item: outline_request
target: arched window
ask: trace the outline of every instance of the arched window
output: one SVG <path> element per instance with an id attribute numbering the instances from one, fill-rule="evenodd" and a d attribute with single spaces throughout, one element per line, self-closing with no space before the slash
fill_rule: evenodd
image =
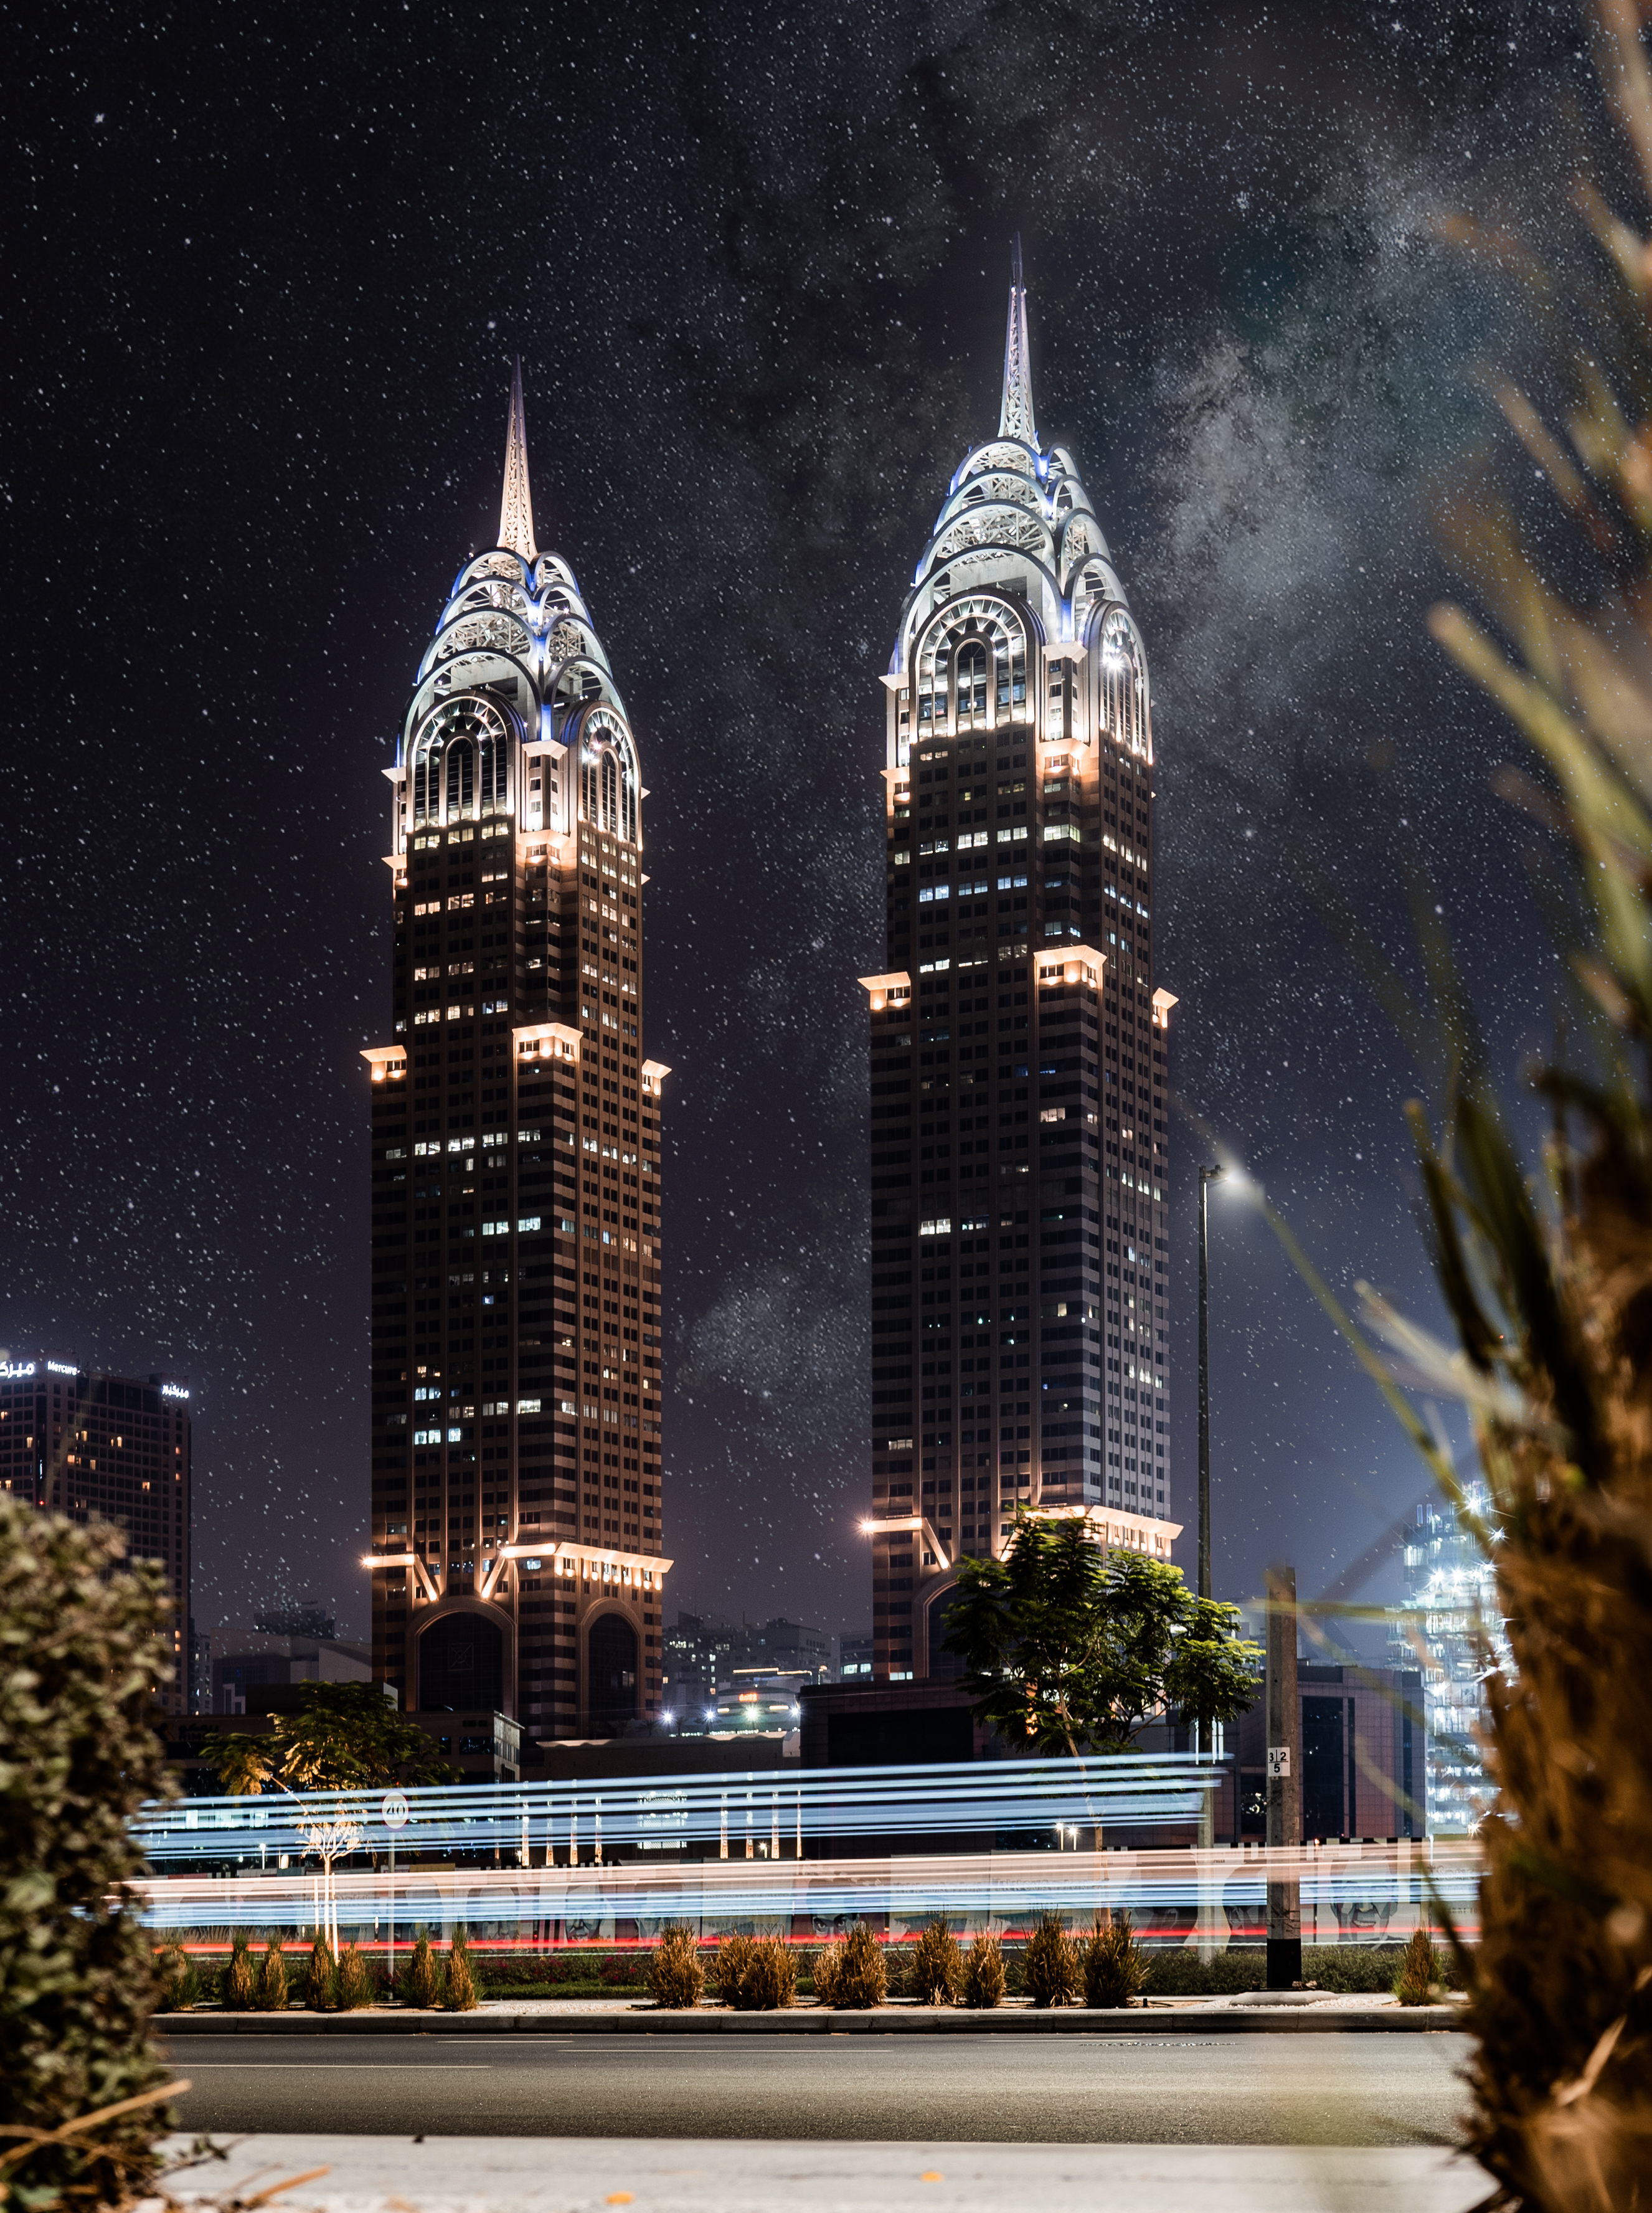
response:
<path id="1" fill-rule="evenodd" d="M 419 1707 L 432 1710 L 500 1710 L 503 1702 L 503 1649 L 501 1629 L 484 1615 L 460 1612 L 441 1616 L 421 1632 L 418 1646 Z"/>
<path id="2" fill-rule="evenodd" d="M 440 704 L 427 717 L 413 739 L 411 764 L 412 824 L 430 824 L 476 815 L 479 801 L 504 805 L 509 764 L 509 725 L 498 705 L 485 697 L 466 693 Z"/>
<path id="3" fill-rule="evenodd" d="M 461 739 L 450 742 L 446 752 L 446 818 L 450 820 L 475 815 L 475 757 L 473 746 L 466 740 Z"/>
<path id="4" fill-rule="evenodd" d="M 947 727 L 950 705 L 949 680 L 955 658 L 957 728 L 978 729 L 1027 720 L 1027 635 L 1021 616 L 997 597 L 974 597 L 952 602 L 938 611 L 916 655 L 917 729 L 920 737 Z"/>
<path id="5" fill-rule="evenodd" d="M 480 744 L 480 785 L 481 809 L 484 814 L 505 810 L 508 802 L 505 747 L 485 731 Z"/>
<path id="6" fill-rule="evenodd" d="M 580 727 L 579 804 L 582 819 L 604 832 L 637 844 L 639 841 L 639 796 L 635 759 L 630 733 L 616 711 L 605 704 L 587 712 Z"/>
<path id="7" fill-rule="evenodd" d="M 1139 641 L 1128 618 L 1116 607 L 1107 617 L 1101 633 L 1100 673 L 1101 715 L 1107 735 L 1122 747 L 1138 756 L 1151 753 L 1147 671 Z"/>
<path id="8" fill-rule="evenodd" d="M 986 727 L 988 716 L 988 667 L 985 646 L 978 638 L 966 643 L 960 650 L 957 664 L 956 727 L 960 729 Z"/>
<path id="9" fill-rule="evenodd" d="M 600 1615 L 591 1625 L 588 1639 L 588 1718 L 591 1726 L 619 1728 L 639 1711 L 638 1651 L 637 1634 L 621 1614 L 612 1613 Z"/>
<path id="10" fill-rule="evenodd" d="M 929 1603 L 926 1611 L 926 1628 L 930 1680 L 955 1680 L 966 1672 L 962 1659 L 943 1649 L 951 1611 L 962 1594 L 956 1585 L 952 1585 Z"/>
<path id="11" fill-rule="evenodd" d="M 437 788 L 428 742 L 422 741 L 415 748 L 412 780 L 413 790 L 413 823 L 422 825 L 439 812 Z"/>

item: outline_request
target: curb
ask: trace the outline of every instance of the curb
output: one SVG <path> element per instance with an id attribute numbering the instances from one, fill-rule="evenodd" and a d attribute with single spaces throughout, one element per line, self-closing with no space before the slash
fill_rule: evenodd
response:
<path id="1" fill-rule="evenodd" d="M 616 2009 L 612 2016 L 589 2013 L 484 2011 L 460 2014 L 373 2009 L 342 2014 L 171 2015 L 153 2017 L 152 2030 L 172 2043 L 181 2038 L 482 2035 L 911 2036 L 1053 2035 L 1412 2034 L 1464 2031 L 1460 2009 L 1438 2005 L 1406 2009 L 1340 2009 L 1327 2006 L 1266 2008 L 1252 2004 L 1241 2011 L 1105 2010 L 1067 2007 L 1045 2010 L 882 2009 L 869 2013 L 799 2009 L 767 2013 Z"/>

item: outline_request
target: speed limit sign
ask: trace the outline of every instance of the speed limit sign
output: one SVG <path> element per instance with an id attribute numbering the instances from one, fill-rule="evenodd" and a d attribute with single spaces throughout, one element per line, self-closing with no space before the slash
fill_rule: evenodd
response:
<path id="1" fill-rule="evenodd" d="M 406 1825 L 410 1818 L 410 1804 L 404 1792 L 396 1790 L 387 1793 L 382 1798 L 380 1810 L 381 1820 L 387 1827 L 395 1831 Z"/>

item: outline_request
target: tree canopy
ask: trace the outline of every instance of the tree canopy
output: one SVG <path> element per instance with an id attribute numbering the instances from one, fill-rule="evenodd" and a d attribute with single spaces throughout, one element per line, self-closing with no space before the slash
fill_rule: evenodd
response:
<path id="1" fill-rule="evenodd" d="M 295 1793 L 308 1790 L 385 1789 L 393 1784 L 445 1783 L 460 1779 L 424 1732 L 405 1718 L 376 1684 L 314 1682 L 302 1686 L 300 1713 L 276 1716 L 270 1735 L 221 1734 L 207 1741 L 205 1754 L 229 1795 L 260 1795 L 267 1786 Z"/>
<path id="2" fill-rule="evenodd" d="M 1103 1551 L 1085 1521 L 1021 1515 L 1002 1558 L 962 1559 L 944 1648 L 962 1660 L 977 1718 L 991 1723 L 1009 1744 L 1033 1756 L 1127 1752 L 1147 1724 L 1172 1714 L 1209 1728 L 1234 1718 L 1253 1703 L 1263 1654 L 1259 1646 L 1241 1637 L 1239 1608 L 1198 1597 L 1188 1590 L 1180 1568 L 1135 1551 Z"/>

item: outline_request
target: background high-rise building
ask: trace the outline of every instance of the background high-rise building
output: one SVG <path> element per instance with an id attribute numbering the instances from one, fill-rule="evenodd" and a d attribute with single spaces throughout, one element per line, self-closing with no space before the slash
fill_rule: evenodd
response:
<path id="1" fill-rule="evenodd" d="M 1406 1600 L 1390 1621 L 1390 1640 L 1397 1664 L 1420 1664 L 1426 1727 L 1426 1812 L 1429 1833 L 1465 1833 L 1475 1827 L 1490 1795 L 1476 1734 L 1485 1715 L 1484 1679 L 1490 1654 L 1509 1658 L 1492 1564 L 1452 1511 L 1421 1503 L 1402 1549 Z M 1485 1523 L 1490 1518 L 1490 1496 L 1478 1478 L 1465 1488 L 1468 1511 Z"/>
<path id="2" fill-rule="evenodd" d="M 72 1362 L 43 1355 L 0 1356 L 0 1486 L 77 1521 L 110 1521 L 125 1531 L 129 1558 L 157 1560 L 164 1568 L 173 1606 L 166 1632 L 173 1662 L 159 1696 L 164 1712 L 181 1716 L 192 1711 L 190 1618 L 192 1436 L 187 1381 L 156 1375 L 143 1381 L 87 1373 Z"/>
<path id="3" fill-rule="evenodd" d="M 875 1640 L 878 1675 L 930 1673 L 959 1556 L 998 1551 L 1017 1507 L 1091 1515 L 1107 1541 L 1167 1555 L 1180 1526 L 1169 1520 L 1167 1044 L 1171 993 L 1155 988 L 1152 946 L 1153 753 L 1146 659 L 1105 539 L 1069 452 L 1041 443 L 1035 428 L 1018 248 L 1010 294 L 999 433 L 969 453 L 952 480 L 902 613 L 887 688 L 887 971 L 870 978 Z"/>
<path id="4" fill-rule="evenodd" d="M 520 373 L 513 382 L 499 545 L 462 565 L 415 680 L 391 779 L 392 1044 L 371 1048 L 373 1183 L 373 1632 L 375 1674 L 395 1684 L 408 1709 L 494 1709 L 536 1737 L 598 1732 L 659 1713 L 661 1614 L 660 1118 L 665 1066 L 643 1057 L 642 789 L 636 746 L 610 667 L 568 564 L 534 544 Z"/>

